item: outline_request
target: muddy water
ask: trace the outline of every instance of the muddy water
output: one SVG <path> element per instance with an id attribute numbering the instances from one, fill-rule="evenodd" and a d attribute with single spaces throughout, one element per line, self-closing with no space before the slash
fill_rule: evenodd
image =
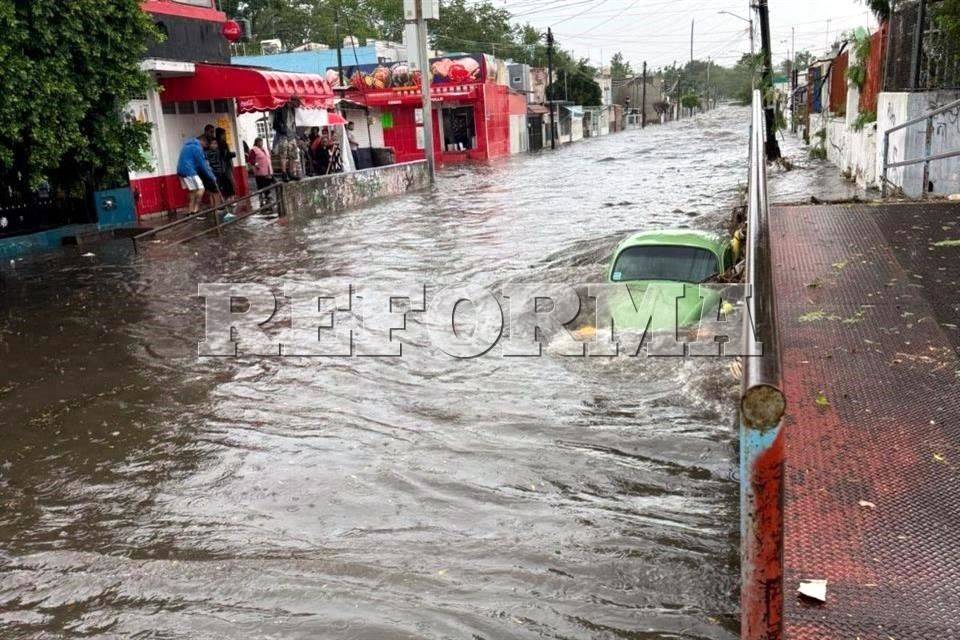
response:
<path id="1" fill-rule="evenodd" d="M 4 638 L 114 637 L 203 639 L 208 638 L 696 638 L 731 639 L 737 636 L 737 524 L 733 398 L 737 387 L 724 362 L 576 361 L 552 356 L 519 362 L 493 357 L 461 362 L 425 349 L 408 349 L 403 359 L 200 361 L 195 354 L 204 327 L 197 282 L 318 283 L 332 291 L 370 282 L 386 286 L 467 282 L 496 287 L 513 281 L 598 282 L 613 246 L 630 231 L 668 226 L 720 228 L 745 172 L 747 110 L 723 107 L 698 119 L 586 141 L 560 151 L 483 166 L 446 169 L 436 193 L 419 194 L 306 224 L 250 223 L 223 239 L 136 256 L 123 244 L 20 261 L 3 267 L 0 324 L 0 635 Z"/>

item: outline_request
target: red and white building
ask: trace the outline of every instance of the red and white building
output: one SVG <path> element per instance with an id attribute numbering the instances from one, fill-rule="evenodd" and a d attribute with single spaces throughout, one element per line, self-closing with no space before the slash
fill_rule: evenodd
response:
<path id="1" fill-rule="evenodd" d="M 430 74 L 435 148 L 438 160 L 443 163 L 493 159 L 527 151 L 527 99 L 525 95 L 510 89 L 502 63 L 488 55 L 462 55 L 432 59 Z M 420 75 L 411 73 L 407 62 L 346 68 L 346 74 L 354 88 L 346 95 L 352 102 L 366 105 L 374 116 L 371 120 L 373 141 L 394 149 L 396 162 L 406 162 L 425 158 Z"/>
<path id="2" fill-rule="evenodd" d="M 272 111 L 296 97 L 303 108 L 326 109 L 334 105 L 334 93 L 323 76 L 274 72 L 230 65 L 229 37 L 234 35 L 236 24 L 216 8 L 214 0 L 149 0 L 142 3 L 142 9 L 150 14 L 166 39 L 150 46 L 141 67 L 154 75 L 159 86 L 143 98 L 130 103 L 127 108 L 136 118 L 153 124 L 150 152 L 151 171 L 131 173 L 131 186 L 138 217 L 176 209 L 187 204 L 186 192 L 180 187 L 176 171 L 180 151 L 187 138 L 199 136 L 207 124 L 225 129 L 233 151 L 237 153 L 233 170 L 239 196 L 247 193 L 246 169 L 242 142 L 238 134 L 237 117 L 239 113 Z"/>

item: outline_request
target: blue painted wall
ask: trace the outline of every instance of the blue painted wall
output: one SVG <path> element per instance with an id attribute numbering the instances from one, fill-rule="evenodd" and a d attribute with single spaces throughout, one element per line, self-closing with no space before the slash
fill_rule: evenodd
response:
<path id="1" fill-rule="evenodd" d="M 236 56 L 232 57 L 232 63 L 236 65 L 255 66 L 268 68 L 278 71 L 319 74 L 323 74 L 329 69 L 337 67 L 337 50 L 298 52 L 259 56 Z M 364 46 L 355 48 L 356 56 L 352 47 L 344 48 L 342 52 L 343 63 L 344 67 L 367 64 L 374 64 L 378 62 L 376 47 L 372 46 Z"/>

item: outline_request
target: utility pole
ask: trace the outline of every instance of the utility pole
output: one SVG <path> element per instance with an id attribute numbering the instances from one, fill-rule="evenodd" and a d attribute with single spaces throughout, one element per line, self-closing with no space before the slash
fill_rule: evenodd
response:
<path id="1" fill-rule="evenodd" d="M 557 130 L 558 121 L 555 102 L 549 97 L 549 91 L 554 82 L 553 63 L 554 39 L 551 28 L 548 28 L 547 35 L 548 82 L 547 93 L 547 99 L 550 106 L 551 130 L 551 149 L 555 151 L 556 147 Z"/>
<path id="2" fill-rule="evenodd" d="M 425 155 L 431 184 L 436 182 L 436 165 L 433 130 L 433 117 L 432 104 L 430 92 L 431 88 L 431 79 L 427 39 L 428 34 L 423 4 L 431 0 L 414 0 L 416 5 L 416 19 L 418 38 L 418 45 L 421 69 L 422 110 L 423 116 L 424 142 Z"/>
<path id="3" fill-rule="evenodd" d="M 690 62 L 693 63 L 694 59 L 694 40 L 695 20 L 691 19 L 691 27 L 690 50 Z"/>
<path id="4" fill-rule="evenodd" d="M 344 80 L 342 54 L 342 41 L 340 33 L 340 5 L 338 3 L 335 9 L 335 36 L 337 47 L 337 60 L 339 84 L 340 87 L 344 86 Z"/>
<path id="5" fill-rule="evenodd" d="M 641 125 L 644 129 L 646 125 L 647 82 L 647 62 L 643 61 L 643 68 L 642 79 L 643 83 L 642 87 L 641 110 Z"/>
<path id="6" fill-rule="evenodd" d="M 765 102 L 766 128 L 766 144 L 767 156 L 769 160 L 777 160 L 781 158 L 781 152 L 776 137 L 776 115 L 775 111 L 776 105 L 767 100 L 766 93 L 773 85 L 773 72 L 768 0 L 758 0 L 757 8 L 759 13 L 761 33 L 761 40 L 763 55 L 763 78 L 761 94 Z"/>
<path id="7" fill-rule="evenodd" d="M 710 77 L 711 71 L 712 61 L 709 56 L 707 60 L 706 83 L 706 107 L 709 112 L 710 108 L 711 92 L 710 89 Z"/>

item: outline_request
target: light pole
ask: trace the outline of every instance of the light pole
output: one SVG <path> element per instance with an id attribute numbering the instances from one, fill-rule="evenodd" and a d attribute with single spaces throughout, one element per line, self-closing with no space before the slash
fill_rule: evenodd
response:
<path id="1" fill-rule="evenodd" d="M 729 11 L 719 11 L 718 14 L 725 14 L 731 16 L 748 23 L 750 32 L 751 51 L 751 55 L 755 54 L 754 26 L 754 22 L 752 18 L 745 18 L 739 15 L 733 13 Z"/>
<path id="2" fill-rule="evenodd" d="M 752 16 L 749 18 L 745 18 L 729 11 L 719 11 L 718 14 L 725 14 L 746 22 L 749 24 L 750 37 L 751 53 L 751 59 L 755 56 L 755 38 L 754 23 Z M 751 88 L 756 89 L 756 83 L 755 74 L 751 70 Z M 754 63 L 751 61 L 751 65 Z"/>

